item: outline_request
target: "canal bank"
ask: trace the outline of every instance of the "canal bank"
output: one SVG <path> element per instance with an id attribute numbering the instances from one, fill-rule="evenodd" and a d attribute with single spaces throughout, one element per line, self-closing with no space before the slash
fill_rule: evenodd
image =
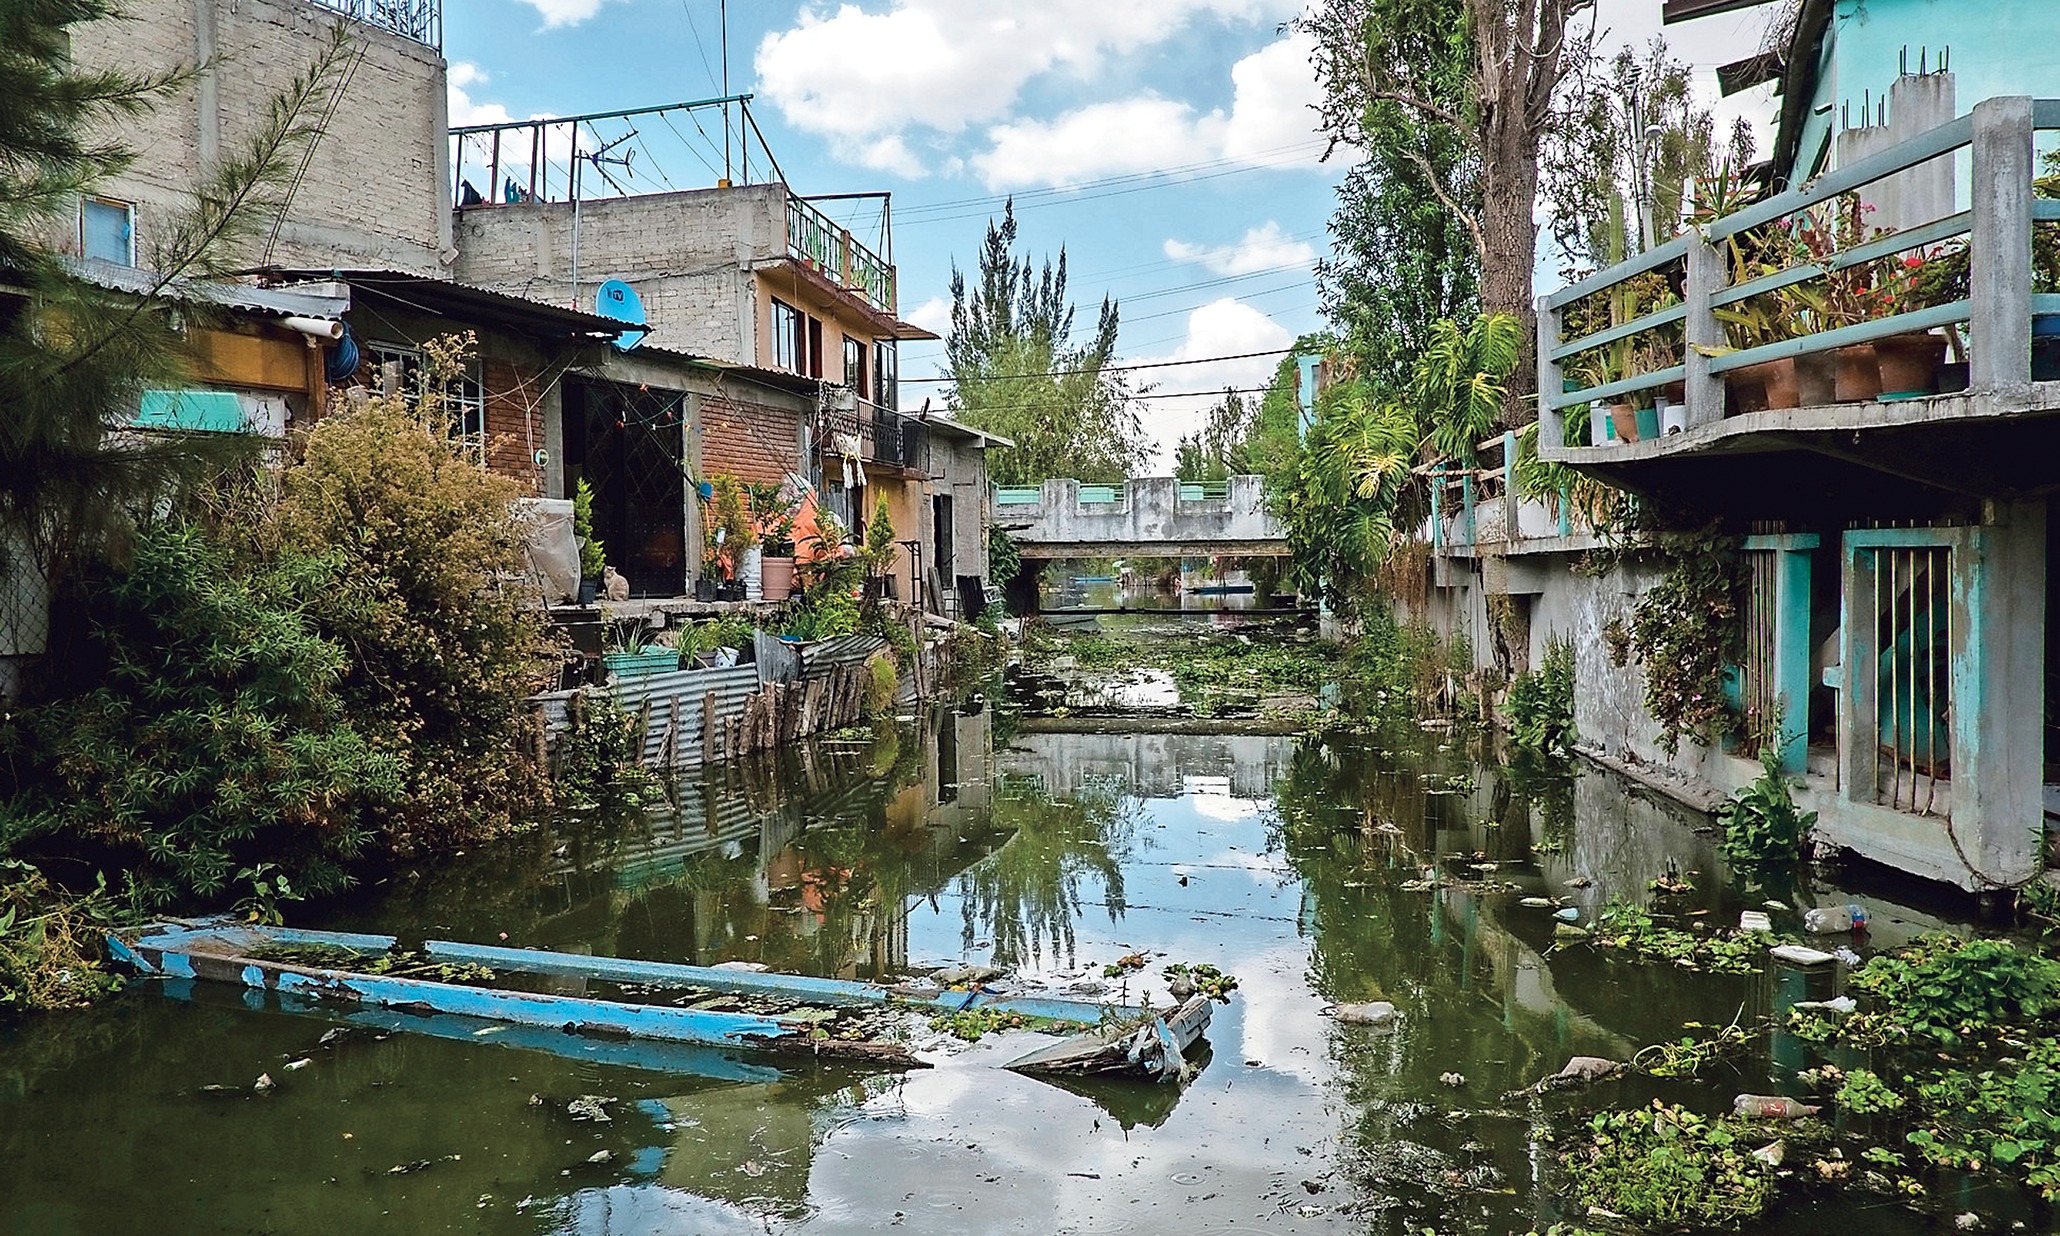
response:
<path id="1" fill-rule="evenodd" d="M 1797 995 L 1758 949 L 1745 972 L 1654 963 L 1565 936 L 1558 914 L 1592 926 L 1618 903 L 1657 904 L 1673 923 L 1731 923 L 1766 899 L 1741 897 L 1699 820 L 1607 773 L 1504 764 L 1467 731 L 1409 723 L 1317 736 L 1246 718 L 1079 716 L 1001 696 L 702 770 L 627 819 L 574 814 L 546 833 L 389 882 L 305 925 L 704 965 L 731 963 L 856 979 L 990 965 L 1010 991 L 1165 1004 L 1167 965 L 1212 965 L 1237 977 L 1184 1087 L 1036 1080 L 996 1068 L 1045 1036 L 1010 1030 L 968 1044 L 919 1024 L 911 1043 L 933 1066 L 913 1072 L 722 1051 L 657 1067 L 517 1046 L 494 1030 L 442 1039 L 396 1027 L 323 1040 L 346 1022 L 201 985 L 141 983 L 106 1004 L 0 1030 L 0 1198 L 25 1231 L 173 1231 L 765 1232 L 1527 1231 L 1584 1219 L 1563 1166 L 1594 1112 L 1637 1110 L 1655 1099 L 1714 1115 L 1740 1093 L 1811 1094 L 1800 1073 L 1818 1062 L 1782 1016 Z M 1749 1040 L 1692 1079 L 1630 1075 L 1583 1092 L 1523 1093 L 1576 1056 L 1631 1061 L 1642 1048 L 1737 1022 Z M 1800 1142 L 1776 1207 L 1754 1230 L 1816 1232 L 1859 1200 L 1888 1233 L 1929 1231 L 1940 1218 L 1818 1176 Z M 1862 905 L 1872 952 L 1948 924 L 1922 902 L 1816 882 L 1788 890 L 1775 927 L 1792 932 L 1805 905 Z M 1977 1210 L 1992 1229 L 2041 1218 L 2015 1190 L 1933 1173 L 1919 1206 Z M 1395 1013 L 1377 1025 L 1338 1014 L 1383 1003 Z M 1665 875 L 1689 887 L 1656 900 L 1651 885 Z"/>

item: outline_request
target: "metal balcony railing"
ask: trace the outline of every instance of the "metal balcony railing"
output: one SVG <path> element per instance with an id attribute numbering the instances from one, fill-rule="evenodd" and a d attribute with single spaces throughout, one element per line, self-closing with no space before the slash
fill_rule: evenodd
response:
<path id="1" fill-rule="evenodd" d="M 441 0 L 312 0 L 316 5 L 350 18 L 441 51 Z"/>
<path id="2" fill-rule="evenodd" d="M 787 213 L 787 247 L 790 255 L 809 264 L 845 289 L 855 292 L 876 309 L 891 315 L 896 313 L 895 273 L 891 265 L 853 238 L 852 234 L 803 198 L 789 195 Z"/>
<path id="3" fill-rule="evenodd" d="M 1588 440 L 1569 441 L 1568 413 L 1586 407 L 1593 425 L 1610 403 L 1654 402 L 1675 387 L 1683 407 L 1669 435 L 1641 455 L 1697 443 L 1696 429 L 1761 409 L 1726 405 L 1727 389 L 1766 362 L 1812 361 L 1821 375 L 1838 349 L 1944 330 L 1967 366 L 1965 388 L 1976 395 L 2025 390 L 2031 381 L 2032 319 L 2060 313 L 2060 295 L 2043 293 L 2033 284 L 2033 228 L 2060 221 L 2060 200 L 2039 194 L 2036 137 L 2060 128 L 2060 101 L 2001 96 L 1983 101 L 1970 113 L 1832 172 L 1798 189 L 1736 210 L 1538 301 L 1540 457 L 1559 462 L 1601 461 L 1622 449 L 1597 430 Z M 1887 232 L 1866 226 L 1860 191 L 1921 168 L 1949 188 L 1949 214 Z M 1884 396 L 1833 397 L 1821 381 L 1815 398 L 1805 384 L 1801 406 L 1863 401 Z M 1581 321 L 1579 337 L 1564 337 L 1568 318 Z"/>
<path id="4" fill-rule="evenodd" d="M 833 455 L 856 454 L 861 460 L 902 468 L 921 467 L 922 425 L 920 421 L 864 401 L 858 401 L 855 410 L 827 409 L 818 420 L 817 440 L 822 450 Z"/>

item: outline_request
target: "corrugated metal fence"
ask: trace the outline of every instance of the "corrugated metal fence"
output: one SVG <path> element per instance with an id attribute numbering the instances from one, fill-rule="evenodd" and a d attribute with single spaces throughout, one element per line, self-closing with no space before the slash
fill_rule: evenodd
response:
<path id="1" fill-rule="evenodd" d="M 869 676 L 865 664 L 888 644 L 877 636 L 854 636 L 797 645 L 760 637 L 754 664 L 620 676 L 605 689 L 620 710 L 635 718 L 643 739 L 641 762 L 657 770 L 690 768 L 856 722 L 862 713 Z M 548 746 L 565 730 L 576 691 L 556 691 L 531 697 L 542 713 Z"/>

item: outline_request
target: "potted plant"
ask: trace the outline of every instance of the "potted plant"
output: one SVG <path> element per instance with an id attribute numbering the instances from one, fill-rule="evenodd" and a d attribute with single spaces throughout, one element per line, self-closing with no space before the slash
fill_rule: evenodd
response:
<path id="1" fill-rule="evenodd" d="M 722 564 L 719 558 L 710 553 L 703 558 L 700 571 L 694 582 L 694 593 L 696 601 L 711 602 L 717 600 L 717 593 L 721 583 Z"/>
<path id="2" fill-rule="evenodd" d="M 578 547 L 580 570 L 577 601 L 582 607 L 596 604 L 606 569 L 604 545 L 593 535 L 593 489 L 583 477 L 576 482 L 573 503 L 573 525 Z"/>
<path id="3" fill-rule="evenodd" d="M 680 668 L 680 654 L 678 649 L 644 641 L 639 627 L 634 633 L 616 637 L 610 651 L 604 652 L 602 660 L 607 671 L 618 679 L 672 671 Z"/>
<path id="4" fill-rule="evenodd" d="M 744 486 L 735 476 L 719 475 L 713 478 L 711 508 L 716 549 L 726 565 L 723 584 L 718 586 L 718 600 L 743 600 L 747 593 L 745 571 L 757 565 L 757 557 L 748 553 L 756 548 L 756 529 L 750 516 Z"/>
<path id="5" fill-rule="evenodd" d="M 1839 266 L 1838 255 L 1871 239 L 1863 217 L 1868 208 L 1853 193 L 1832 200 L 1805 216 L 1798 226 L 1796 259 L 1824 269 L 1821 288 L 1796 287 L 1792 294 L 1801 301 L 1814 330 L 1831 330 L 1873 321 L 1897 311 L 1883 281 L 1870 262 Z M 1827 352 L 1807 353 L 1797 359 L 1800 400 L 1806 405 L 1876 399 L 1883 388 L 1875 343 L 1848 344 Z"/>
<path id="6" fill-rule="evenodd" d="M 782 498 L 777 488 L 767 486 L 763 495 L 754 487 L 754 506 L 759 515 L 762 556 L 760 563 L 762 597 L 769 601 L 784 601 L 791 595 L 795 563 L 794 529 L 796 514 L 795 505 Z"/>

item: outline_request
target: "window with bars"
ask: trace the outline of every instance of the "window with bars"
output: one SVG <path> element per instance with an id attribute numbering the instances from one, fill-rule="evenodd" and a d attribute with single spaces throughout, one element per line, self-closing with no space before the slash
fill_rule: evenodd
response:
<path id="1" fill-rule="evenodd" d="M 86 197 L 81 200 L 80 223 L 80 252 L 83 257 L 128 266 L 136 266 L 136 254 L 134 228 L 135 210 L 133 204 L 108 198 Z"/>
<path id="2" fill-rule="evenodd" d="M 462 373 L 444 385 L 439 397 L 447 419 L 447 431 L 450 437 L 463 443 L 469 455 L 483 465 L 486 451 L 485 399 L 480 359 L 475 355 L 465 358 Z M 419 399 L 427 376 L 422 350 L 409 345 L 369 341 L 362 346 L 372 362 L 365 370 L 381 380 L 386 364 L 399 365 L 399 390 L 411 399 Z"/>

